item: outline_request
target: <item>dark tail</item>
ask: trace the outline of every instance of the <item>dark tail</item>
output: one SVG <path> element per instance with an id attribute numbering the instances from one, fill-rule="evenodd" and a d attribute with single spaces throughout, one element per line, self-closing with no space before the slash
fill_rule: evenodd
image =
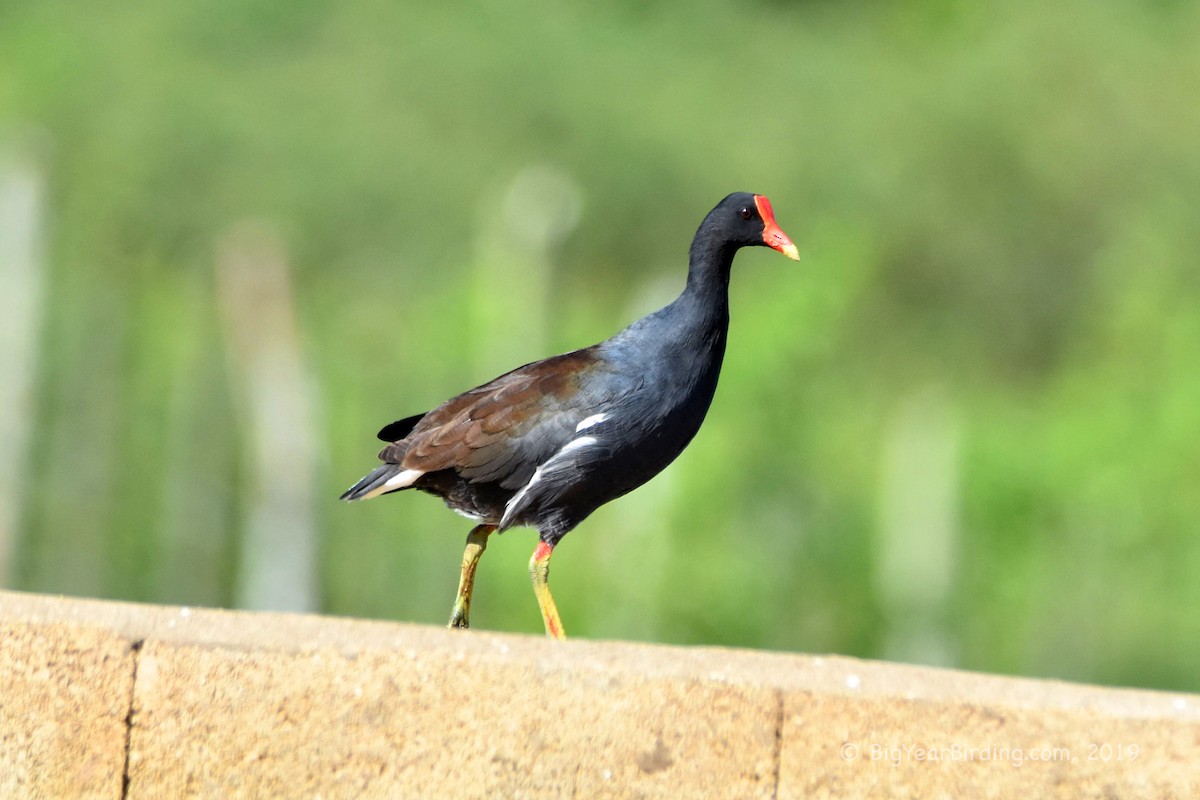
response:
<path id="1" fill-rule="evenodd" d="M 397 482 L 392 480 L 406 472 L 413 473 L 412 469 L 407 471 L 399 465 L 395 464 L 385 463 L 368 474 L 342 494 L 340 499 L 347 501 L 366 499 L 390 492 L 407 488 L 419 473 L 410 480 Z M 389 481 L 393 482 L 389 487 Z"/>
<path id="2" fill-rule="evenodd" d="M 404 419 L 393 422 L 387 425 L 378 432 L 377 437 L 384 442 L 393 443 L 405 438 L 413 429 L 416 425 L 428 412 L 424 412 Z"/>

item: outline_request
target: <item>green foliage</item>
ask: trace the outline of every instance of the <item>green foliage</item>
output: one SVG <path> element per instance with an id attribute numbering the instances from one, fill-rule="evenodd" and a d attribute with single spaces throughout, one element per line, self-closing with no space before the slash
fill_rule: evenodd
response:
<path id="1" fill-rule="evenodd" d="M 335 496 L 372 465 L 374 430 L 525 361 L 599 340 L 681 288 L 689 238 L 703 214 L 729 190 L 765 192 L 805 259 L 798 266 L 767 252 L 743 253 L 734 272 L 732 341 L 717 400 L 697 441 L 663 477 L 595 514 L 558 549 L 551 582 L 571 634 L 939 660 L 978 669 L 1200 691 L 1200 515 L 1200 224 L 1200 9 L 1188 3 L 615 4 L 458 6 L 348 2 L 114 4 L 12 3 L 0 15 L 0 146 L 32 151 L 46 172 L 47 297 L 16 581 L 18 588 L 180 603 L 231 604 L 251 445 L 233 386 L 212 269 L 221 236 L 248 218 L 280 230 L 293 272 L 303 346 L 319 395 L 321 598 L 326 612 L 441 622 L 448 615 L 466 526 L 432 499 L 408 495 L 344 507 Z M 892 480 L 923 494 L 922 470 L 890 479 L 882 464 L 911 435 L 901 409 L 932 395 L 949 437 L 953 574 L 939 595 L 881 582 L 888 531 L 913 530 L 885 497 Z M 541 265 L 527 264 L 504 203 L 516 175 L 540 164 L 566 175 L 583 198 L 579 226 Z M 534 538 L 520 530 L 493 541 L 482 564 L 472 622 L 484 628 L 537 631 L 539 617 L 524 572 Z"/>

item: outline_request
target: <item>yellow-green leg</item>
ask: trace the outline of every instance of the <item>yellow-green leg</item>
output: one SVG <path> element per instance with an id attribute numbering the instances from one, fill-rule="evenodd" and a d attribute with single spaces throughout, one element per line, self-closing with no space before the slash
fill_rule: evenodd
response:
<path id="1" fill-rule="evenodd" d="M 468 628 L 470 604 L 477 565 L 486 547 L 488 537 L 495 529 L 495 525 L 479 525 L 472 529 L 467 538 L 463 557 L 460 581 L 448 628 Z"/>
<path id="2" fill-rule="evenodd" d="M 553 551 L 553 546 L 540 540 L 530 560 L 530 574 L 534 590 L 543 618 L 547 635 L 555 639 L 562 640 L 566 638 L 560 617 L 550 591 L 548 583 L 549 561 Z"/>

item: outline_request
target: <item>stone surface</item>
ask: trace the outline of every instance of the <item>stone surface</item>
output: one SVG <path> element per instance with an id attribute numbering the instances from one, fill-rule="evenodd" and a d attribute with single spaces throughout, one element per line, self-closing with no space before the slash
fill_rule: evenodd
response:
<path id="1" fill-rule="evenodd" d="M 542 638 L 310 616 L 235 612 L 75 600 L 0 592 L 3 651 L 0 655 L 0 797 L 121 797 L 204 797 L 821 798 L 1096 797 L 1104 800 L 1200 797 L 1200 696 L 1010 678 L 831 657 L 574 640 L 559 644 Z"/>
<path id="2" fill-rule="evenodd" d="M 0 798 L 120 798 L 125 757 L 126 723 L 133 682 L 133 652 L 128 641 L 102 629 L 60 624 L 25 624 L 0 615 Z"/>
<path id="3" fill-rule="evenodd" d="M 130 763 L 131 797 L 254 796 L 528 798 L 709 797 L 715 780 L 727 797 L 768 798 L 774 795 L 778 693 L 766 688 L 557 668 L 547 671 L 526 660 L 440 652 L 364 653 L 352 658 L 327 649 L 305 654 L 279 654 L 148 643 L 140 658 Z"/>
<path id="4" fill-rule="evenodd" d="M 1104 800 L 1187 798 L 1200 796 L 1200 726 L 1192 719 L 1114 717 L 1086 708 L 1069 710 L 974 704 L 968 697 L 960 701 L 907 700 L 791 692 L 786 696 L 780 769 L 780 800 L 804 798 L 997 798 L 1096 798 Z"/>

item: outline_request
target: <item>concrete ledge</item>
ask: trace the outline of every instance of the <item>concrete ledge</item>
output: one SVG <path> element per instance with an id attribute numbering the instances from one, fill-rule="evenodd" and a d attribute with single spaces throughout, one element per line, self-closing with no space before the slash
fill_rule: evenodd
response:
<path id="1" fill-rule="evenodd" d="M 0 796 L 7 798 L 44 797 L 119 798 L 125 770 L 128 719 L 134 684 L 134 653 L 128 641 L 103 628 L 72 625 L 27 625 L 7 614 L 8 597 L 3 595 L 4 613 L 0 615 L 0 746 Z"/>
<path id="2" fill-rule="evenodd" d="M 602 798 L 1015 797 L 1184 798 L 1200 795 L 1200 697 L 1009 678 L 853 660 L 716 649 L 569 641 L 319 617 L 144 606 L 0 592 L 0 687 L 0 795 L 7 797 L 457 797 Z"/>

